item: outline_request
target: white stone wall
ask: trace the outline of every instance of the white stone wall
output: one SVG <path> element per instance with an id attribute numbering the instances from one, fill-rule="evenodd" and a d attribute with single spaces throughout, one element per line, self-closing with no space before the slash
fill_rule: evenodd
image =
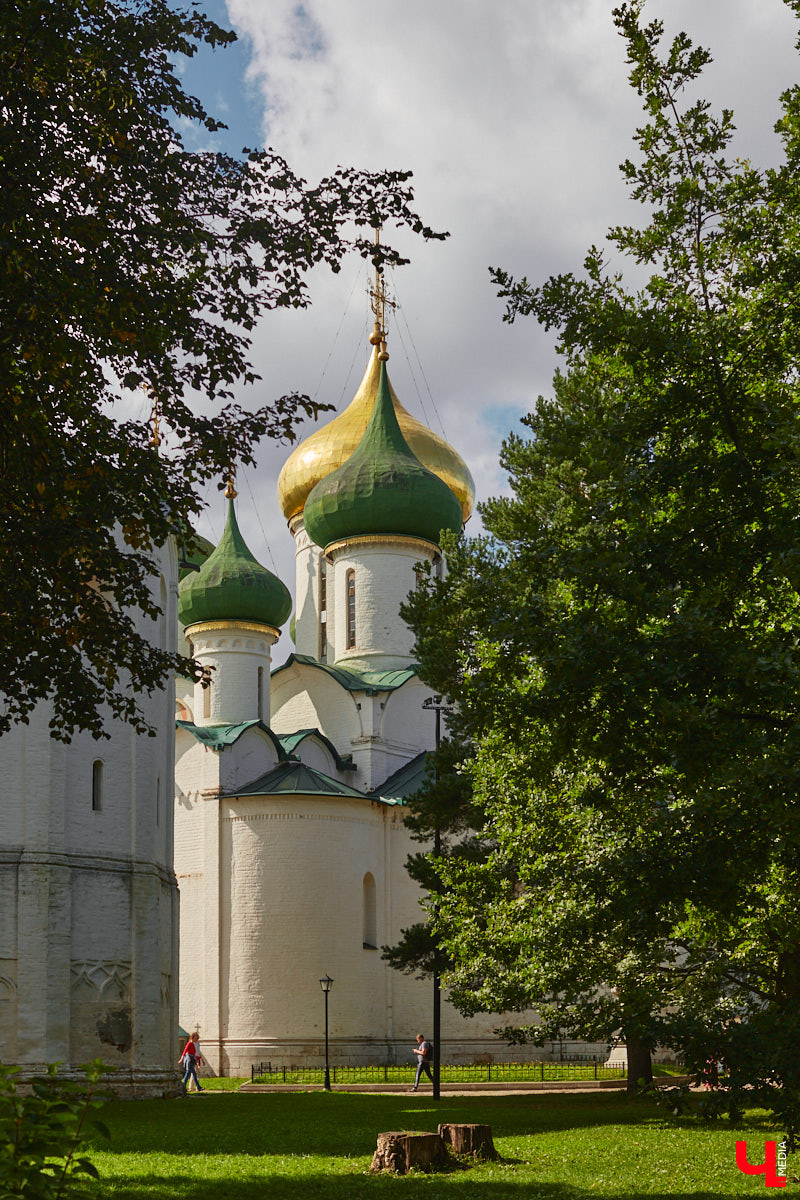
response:
<path id="1" fill-rule="evenodd" d="M 256 719 L 269 720 L 271 647 L 277 639 L 277 631 L 268 626 L 250 622 L 231 621 L 197 623 L 187 629 L 187 636 L 192 644 L 197 662 L 210 671 L 211 685 L 204 688 L 200 680 L 195 684 L 193 714 L 196 725 L 233 724 Z M 259 670 L 261 670 L 261 705 L 259 711 Z"/>
<path id="2" fill-rule="evenodd" d="M 333 559 L 334 602 L 328 618 L 334 627 L 335 661 L 341 665 L 373 670 L 390 670 L 411 665 L 413 638 L 408 626 L 398 618 L 400 605 L 416 585 L 415 563 L 433 559 L 437 549 L 429 543 L 415 539 L 397 538 L 381 540 L 377 538 L 355 538 L 330 551 L 328 556 Z M 347 572 L 355 571 L 356 605 L 355 646 L 347 649 Z"/>
<path id="3" fill-rule="evenodd" d="M 363 791 L 378 788 L 387 777 L 413 758 L 422 749 L 432 749 L 435 731 L 433 714 L 422 709 L 422 702 L 432 692 L 413 677 L 395 691 L 372 695 L 348 692 L 334 679 L 315 667 L 295 664 L 273 677 L 271 728 L 281 735 L 303 728 L 317 728 L 329 738 L 341 755 L 352 754 L 357 771 L 346 774 L 346 781 Z"/>
<path id="4" fill-rule="evenodd" d="M 318 980 L 327 973 L 336 981 L 329 1002 L 331 1060 L 372 1063 L 412 1061 L 410 1051 L 416 1032 L 430 1033 L 431 985 L 392 971 L 380 957 L 380 949 L 364 946 L 364 877 L 368 871 L 374 881 L 375 925 L 378 946 L 397 942 L 403 928 L 421 919 L 418 891 L 405 872 L 406 856 L 419 848 L 404 827 L 402 809 L 366 800 L 316 796 L 250 797 L 220 801 L 210 789 L 179 802 L 177 819 L 184 964 L 181 989 L 181 1022 L 186 1029 L 198 1028 L 209 1068 L 221 1074 L 248 1075 L 251 1064 L 267 1061 L 282 1065 L 322 1063 L 324 1050 L 324 1001 Z M 442 1050 L 446 1061 L 471 1061 L 474 1056 L 509 1057 L 491 1032 L 500 1021 L 495 1016 L 465 1021 L 445 1001 L 442 1007 Z"/>
<path id="5" fill-rule="evenodd" d="M 138 736 L 127 725 L 108 719 L 108 739 L 99 742 L 79 733 L 67 746 L 50 738 L 47 705 L 36 710 L 27 726 L 18 726 L 0 740 L 0 1049 L 0 1059 L 38 1072 L 46 1062 L 59 1060 L 67 1071 L 95 1056 L 120 1069 L 114 1086 L 133 1094 L 161 1092 L 175 1086 L 174 1033 L 177 1020 L 177 892 L 171 868 L 173 807 L 171 802 L 174 761 L 173 688 L 149 699 L 148 714 L 157 736 Z M 177 555 L 171 544 L 158 557 L 161 574 L 152 581 L 153 595 L 167 610 L 157 623 L 138 619 L 138 630 L 167 649 L 174 649 L 177 629 Z M 103 785 L 100 809 L 92 808 L 93 762 L 102 762 Z"/>
<path id="6" fill-rule="evenodd" d="M 353 776 L 353 772 L 340 772 L 335 759 L 329 748 L 318 738 L 312 735 L 303 739 L 294 751 L 295 755 L 305 764 L 331 777 L 336 778 L 340 777 L 346 780 Z"/>
<path id="7" fill-rule="evenodd" d="M 369 709 L 362 694 L 357 695 L 347 691 L 329 675 L 317 668 L 295 663 L 278 673 L 272 679 L 272 714 L 270 726 L 278 734 L 289 734 L 304 728 L 317 728 L 326 735 L 343 757 L 351 753 L 357 770 L 334 776 L 363 791 L 372 786 L 368 754 L 369 738 L 363 718 L 369 718 Z"/>
<path id="8" fill-rule="evenodd" d="M 295 646 L 298 653 L 318 658 L 319 652 L 319 563 L 320 551 L 311 541 L 304 528 L 302 516 L 297 516 L 289 526 L 295 541 L 296 588 L 295 593 Z"/>
<path id="9" fill-rule="evenodd" d="M 215 751 L 198 741 L 188 730 L 178 729 L 175 777 L 175 867 L 181 898 L 180 1025 L 189 1032 L 199 1030 L 203 1044 L 203 1052 L 213 1070 L 219 1071 L 221 910 L 220 905 L 219 794 L 245 784 L 276 766 L 278 755 L 274 742 L 264 731 L 256 727 L 244 731 L 234 744 Z"/>

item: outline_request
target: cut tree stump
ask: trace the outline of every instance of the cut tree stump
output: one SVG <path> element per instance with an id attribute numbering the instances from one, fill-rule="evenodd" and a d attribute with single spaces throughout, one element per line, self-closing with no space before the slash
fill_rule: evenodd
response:
<path id="1" fill-rule="evenodd" d="M 383 1171 L 391 1171 L 398 1174 L 406 1174 L 413 1166 L 426 1171 L 447 1164 L 447 1153 L 439 1133 L 417 1132 L 384 1132 L 377 1135 L 377 1146 L 370 1169 L 372 1172 Z"/>
<path id="2" fill-rule="evenodd" d="M 482 1161 L 493 1161 L 499 1157 L 493 1143 L 491 1126 L 484 1124 L 439 1124 L 438 1132 L 443 1144 L 451 1149 L 452 1153 L 458 1156 L 470 1157 Z"/>

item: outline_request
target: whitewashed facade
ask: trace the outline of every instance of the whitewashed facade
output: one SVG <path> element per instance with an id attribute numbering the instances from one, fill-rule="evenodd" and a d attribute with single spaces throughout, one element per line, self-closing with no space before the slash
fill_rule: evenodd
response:
<path id="1" fill-rule="evenodd" d="M 155 737 L 140 736 L 122 722 L 108 719 L 106 741 L 79 734 L 67 745 L 49 737 L 49 706 L 40 705 L 27 725 L 18 725 L 0 739 L 0 1062 L 19 1064 L 25 1073 L 40 1072 L 48 1062 L 60 1062 L 65 1073 L 96 1057 L 115 1068 L 114 1088 L 129 1095 L 158 1095 L 175 1090 L 178 964 L 178 894 L 173 868 L 174 689 L 172 685 L 148 701 L 148 718 L 158 731 Z M 177 553 L 172 541 L 158 556 L 152 596 L 166 611 L 158 623 L 140 618 L 137 631 L 168 649 L 174 648 L 177 631 Z"/>

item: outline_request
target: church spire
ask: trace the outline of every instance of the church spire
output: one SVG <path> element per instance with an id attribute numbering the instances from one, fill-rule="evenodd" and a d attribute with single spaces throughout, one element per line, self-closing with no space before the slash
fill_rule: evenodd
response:
<path id="1" fill-rule="evenodd" d="M 369 292 L 372 311 L 374 315 L 374 329 L 369 338 L 370 344 L 379 348 L 378 355 L 378 360 L 382 362 L 388 361 L 389 355 L 386 347 L 387 335 L 386 310 L 387 306 L 391 309 L 396 308 L 396 302 L 388 297 L 383 273 L 376 263 L 374 270 L 374 284 Z M 380 226 L 375 231 L 375 241 L 376 249 L 380 244 Z"/>

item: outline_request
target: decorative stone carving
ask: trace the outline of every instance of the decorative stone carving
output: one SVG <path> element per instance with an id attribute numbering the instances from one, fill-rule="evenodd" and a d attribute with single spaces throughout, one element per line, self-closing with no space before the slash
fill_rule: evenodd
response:
<path id="1" fill-rule="evenodd" d="M 109 998 L 114 991 L 121 1000 L 130 996 L 131 970 L 131 963 L 118 963 L 95 960 L 83 962 L 71 962 L 71 987 L 74 992 L 82 986 L 91 989 L 95 998 Z"/>

